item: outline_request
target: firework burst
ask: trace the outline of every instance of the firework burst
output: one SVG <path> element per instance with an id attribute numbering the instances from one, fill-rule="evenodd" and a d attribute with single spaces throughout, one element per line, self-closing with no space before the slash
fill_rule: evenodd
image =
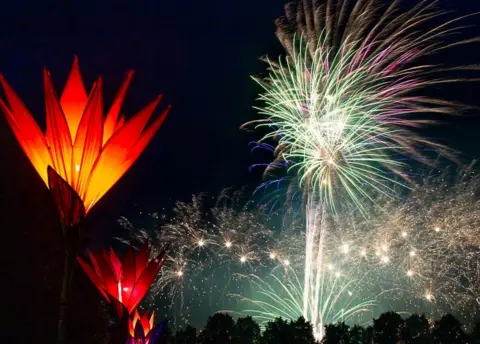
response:
<path id="1" fill-rule="evenodd" d="M 421 58 L 448 47 L 442 41 L 444 37 L 454 35 L 458 30 L 451 25 L 458 20 L 446 22 L 428 31 L 424 30 L 425 23 L 441 17 L 443 13 L 435 11 L 436 1 L 423 1 L 409 11 L 402 13 L 398 7 L 398 0 L 386 7 L 373 0 L 358 1 L 352 6 L 349 0 L 315 1 L 313 6 L 309 0 L 305 0 L 296 5 L 286 5 L 286 16 L 277 21 L 277 34 L 288 55 L 276 61 L 268 60 L 270 74 L 264 79 L 256 78 L 264 90 L 259 99 L 266 105 L 257 109 L 264 118 L 250 123 L 270 128 L 270 132 L 263 137 L 262 142 L 273 139 L 278 142 L 275 152 L 276 159 L 267 168 L 267 173 L 286 164 L 298 174 L 301 185 L 334 207 L 339 194 L 347 194 L 359 209 L 364 209 L 364 198 L 372 200 L 370 189 L 390 194 L 392 184 L 397 183 L 395 176 L 406 177 L 402 170 L 404 163 L 391 157 L 401 155 L 427 162 L 424 152 L 426 147 L 450 155 L 449 149 L 419 135 L 415 129 L 433 123 L 433 117 L 422 118 L 421 114 L 449 114 L 459 112 L 459 107 L 452 103 L 419 95 L 418 91 L 435 84 L 459 81 L 454 79 L 434 78 L 440 71 L 445 75 L 445 68 L 419 62 Z"/>
<path id="2" fill-rule="evenodd" d="M 308 299 L 318 305 L 308 304 L 309 309 L 317 309 L 319 326 L 342 321 L 359 324 L 370 320 L 373 315 L 392 310 L 405 314 L 425 313 L 432 319 L 450 312 L 469 323 L 478 306 L 480 279 L 478 257 L 480 246 L 480 205 L 479 192 L 480 178 L 471 166 L 459 171 L 453 179 L 446 172 L 432 172 L 412 189 L 410 194 L 394 199 L 378 193 L 375 201 L 382 207 L 371 206 L 368 217 L 362 216 L 354 208 L 351 212 L 345 209 L 328 220 L 330 230 L 322 253 L 325 261 L 318 297 Z M 251 297 L 237 296 L 251 306 L 245 309 L 263 324 L 279 317 L 295 319 L 303 314 L 304 286 L 300 271 L 304 271 L 305 252 L 302 248 L 305 242 L 305 232 L 294 226 L 274 241 L 284 256 L 289 258 L 289 267 L 280 268 L 281 256 L 270 274 L 260 276 L 255 274 L 245 275 L 251 282 Z M 315 326 L 317 338 L 323 337 L 323 327 Z"/>
<path id="3" fill-rule="evenodd" d="M 154 253 L 168 247 L 167 258 L 163 268 L 152 288 L 152 300 L 164 297 L 168 306 L 173 308 L 178 323 L 189 323 L 189 308 L 199 308 L 201 304 L 208 301 L 213 291 L 221 295 L 228 295 L 228 288 L 236 283 L 235 270 L 256 272 L 264 266 L 265 259 L 264 248 L 272 238 L 272 231 L 266 226 L 267 221 L 262 207 L 253 207 L 250 201 L 245 204 L 242 192 L 234 192 L 225 188 L 217 198 L 206 198 L 203 194 L 193 196 L 191 202 L 176 202 L 171 218 L 150 229 L 137 229 L 127 218 L 122 218 L 118 221 L 129 232 L 127 237 L 119 240 L 129 243 L 137 243 L 150 242 L 154 249 Z M 216 311 L 223 302 L 217 297 L 213 305 L 204 306 Z M 167 217 L 156 213 L 150 215 L 156 219 Z"/>
<path id="4" fill-rule="evenodd" d="M 431 118 L 423 118 L 422 114 L 449 114 L 458 111 L 458 106 L 448 102 L 419 95 L 420 91 L 430 85 L 458 81 L 435 77 L 442 68 L 420 62 L 421 58 L 448 47 L 443 41 L 443 37 L 455 34 L 457 29 L 451 26 L 456 20 L 445 22 L 425 31 L 424 24 L 443 15 L 435 10 L 436 1 L 423 1 L 406 12 L 400 11 L 397 0 L 385 6 L 374 0 L 332 0 L 318 1 L 302 0 L 296 5 L 286 5 L 286 16 L 277 21 L 277 35 L 288 55 L 276 61 L 265 59 L 269 65 L 269 76 L 256 81 L 265 89 L 259 98 L 265 105 L 258 109 L 263 118 L 253 122 L 257 127 L 267 127 L 269 131 L 260 142 L 278 141 L 274 152 L 275 160 L 267 166 L 266 173 L 286 166 L 297 175 L 304 194 L 306 225 L 303 301 L 303 316 L 312 322 L 318 334 L 323 326 L 322 313 L 316 307 L 323 288 L 325 265 L 325 244 L 328 239 L 329 226 L 328 218 L 340 202 L 353 205 L 365 215 L 368 201 L 375 203 L 374 194 L 393 195 L 395 185 L 404 185 L 403 180 L 409 179 L 404 171 L 405 164 L 398 156 L 428 163 L 427 156 L 421 153 L 427 148 L 451 156 L 447 148 L 430 141 L 418 134 L 418 128 L 434 122 Z"/>

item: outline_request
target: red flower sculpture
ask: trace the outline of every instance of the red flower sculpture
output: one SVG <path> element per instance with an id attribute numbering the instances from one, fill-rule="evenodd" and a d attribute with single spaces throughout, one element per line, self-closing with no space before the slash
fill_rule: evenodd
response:
<path id="1" fill-rule="evenodd" d="M 129 318 L 128 324 L 129 330 L 129 336 L 127 340 L 126 344 L 153 344 L 161 334 L 167 322 L 167 318 L 160 323 L 154 326 L 154 313 L 153 311 L 149 319 L 147 312 L 140 316 L 137 309 L 135 312 L 133 316 Z"/>
<path id="2" fill-rule="evenodd" d="M 165 260 L 165 251 L 160 252 L 154 259 L 149 260 L 149 251 L 147 244 L 142 247 L 140 251 L 135 255 L 132 247 L 129 247 L 122 263 L 112 248 L 109 253 L 104 249 L 100 252 L 88 252 L 92 266 L 78 256 L 77 260 L 85 272 L 93 283 L 107 300 L 114 305 L 120 319 L 123 314 L 123 307 L 130 314 L 135 310 L 147 292 L 149 288 L 162 266 Z"/>
<path id="3" fill-rule="evenodd" d="M 157 97 L 153 102 L 127 121 L 120 111 L 128 87 L 133 75 L 132 70 L 128 73 L 105 117 L 103 100 L 102 79 L 97 80 L 88 96 L 85 90 L 80 71 L 76 57 L 67 82 L 60 99 L 56 94 L 49 73 L 45 68 L 43 75 L 44 81 L 46 112 L 46 134 L 43 133 L 24 104 L 0 73 L 0 79 L 8 104 L 0 98 L 0 106 L 5 114 L 8 122 L 23 150 L 43 180 L 52 191 L 56 203 L 66 226 L 75 226 L 94 205 L 123 175 L 141 154 L 158 130 L 169 111 L 169 106 L 150 126 L 146 126 L 154 110 L 160 101 L 162 96 Z"/>

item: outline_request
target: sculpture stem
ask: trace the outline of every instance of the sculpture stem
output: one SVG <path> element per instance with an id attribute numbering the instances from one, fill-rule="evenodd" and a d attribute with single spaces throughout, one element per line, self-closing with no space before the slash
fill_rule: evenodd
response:
<path id="1" fill-rule="evenodd" d="M 78 243 L 78 239 L 79 231 L 77 227 L 67 227 L 62 223 L 62 230 L 64 245 L 64 262 L 62 282 L 60 294 L 60 301 L 59 316 L 57 338 L 57 344 L 67 344 L 67 327 L 68 309 L 75 263 Z"/>

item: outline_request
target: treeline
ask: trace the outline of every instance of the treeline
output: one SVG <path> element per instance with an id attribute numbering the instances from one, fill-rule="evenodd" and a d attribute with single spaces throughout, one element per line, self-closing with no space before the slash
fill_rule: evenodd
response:
<path id="1" fill-rule="evenodd" d="M 234 320 L 230 315 L 222 313 L 215 314 L 209 318 L 204 328 L 199 330 L 189 326 L 173 334 L 168 328 L 159 341 L 162 344 L 302 344 L 423 344 L 449 344 L 480 343 L 480 322 L 475 324 L 472 331 L 467 332 L 462 324 L 452 315 L 446 315 L 436 321 L 431 321 L 423 315 L 413 315 L 405 319 L 395 312 L 387 312 L 374 319 L 372 325 L 364 327 L 356 325 L 351 326 L 344 323 L 326 325 L 323 339 L 319 342 L 315 341 L 312 325 L 301 317 L 295 321 L 287 321 L 280 318 L 268 323 L 262 333 L 259 325 L 250 317 L 245 317 Z"/>

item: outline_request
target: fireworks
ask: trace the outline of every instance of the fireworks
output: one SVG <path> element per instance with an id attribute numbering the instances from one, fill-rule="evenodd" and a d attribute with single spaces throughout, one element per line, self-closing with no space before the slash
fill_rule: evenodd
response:
<path id="1" fill-rule="evenodd" d="M 435 1 L 423 1 L 407 12 L 400 12 L 397 0 L 385 6 L 374 0 L 353 1 L 345 0 L 332 0 L 318 1 L 302 0 L 299 4 L 286 6 L 286 16 L 277 21 L 277 35 L 287 53 L 286 57 L 275 62 L 268 59 L 269 73 L 267 78 L 257 80 L 264 90 L 259 99 L 265 104 L 258 109 L 263 118 L 253 122 L 257 127 L 268 127 L 270 132 L 262 138 L 261 145 L 273 140 L 278 143 L 274 151 L 274 161 L 267 166 L 266 173 L 286 166 L 297 175 L 304 194 L 306 224 L 303 299 L 303 316 L 312 322 L 317 333 L 321 333 L 324 321 L 322 311 L 318 307 L 322 291 L 326 266 L 325 246 L 328 239 L 330 210 L 336 211 L 340 202 L 352 204 L 365 215 L 368 201 L 375 202 L 374 195 L 392 195 L 396 184 L 403 185 L 400 179 L 409 180 L 404 171 L 405 163 L 397 157 L 402 156 L 425 163 L 429 160 L 421 153 L 426 147 L 449 156 L 448 149 L 419 135 L 416 129 L 434 121 L 430 119 L 420 119 L 419 114 L 448 114 L 457 111 L 458 107 L 447 102 L 418 95 L 419 91 L 430 85 L 454 81 L 435 77 L 438 67 L 421 63 L 420 58 L 447 47 L 439 38 L 456 32 L 452 25 L 455 20 L 439 25 L 428 31 L 423 30 L 425 23 L 442 15 L 434 10 Z M 390 264 L 390 257 L 380 250 L 379 255 L 383 264 Z"/>
<path id="2" fill-rule="evenodd" d="M 480 179 L 470 167 L 458 172 L 458 178 L 454 180 L 445 174 L 433 172 L 404 199 L 394 199 L 380 195 L 375 201 L 383 207 L 372 207 L 367 218 L 354 211 L 340 213 L 329 220 L 329 232 L 323 253 L 325 261 L 318 297 L 310 299 L 318 305 L 308 304 L 309 308 L 318 310 L 318 325 L 324 325 L 341 321 L 362 324 L 382 312 L 392 310 L 402 313 L 425 313 L 433 318 L 448 313 L 452 313 L 468 322 L 477 304 L 480 291 L 480 270 L 478 262 L 480 247 L 480 205 L 478 195 Z M 305 238 L 297 227 L 288 232 L 277 243 L 290 258 L 293 267 L 289 269 L 274 269 L 268 276 L 248 275 L 252 285 L 252 297 L 239 297 L 251 304 L 246 309 L 262 323 L 281 317 L 294 319 L 303 314 L 304 284 L 297 271 L 303 271 L 304 257 L 301 253 Z M 315 326 L 316 336 L 322 338 L 323 326 Z"/>
<path id="3" fill-rule="evenodd" d="M 173 210 L 172 218 L 151 229 L 137 229 L 125 218 L 120 218 L 120 224 L 130 232 L 130 237 L 120 240 L 128 242 L 150 242 L 158 252 L 169 245 L 167 260 L 152 289 L 153 298 L 165 296 L 168 304 L 176 308 L 179 322 L 188 323 L 190 314 L 186 311 L 190 307 L 198 308 L 211 293 L 226 295 L 234 277 L 231 270 L 254 271 L 264 267 L 263 261 L 269 256 L 264 253 L 264 248 L 272 238 L 272 233 L 266 226 L 267 220 L 262 207 L 253 207 L 250 202 L 242 203 L 242 193 L 225 190 L 215 199 L 206 199 L 204 195 L 193 196 L 191 203 L 177 202 Z M 219 301 L 210 312 L 216 311 L 223 302 Z M 214 205 L 209 209 L 206 205 L 210 203 Z M 161 216 L 153 214 L 154 219 Z"/>
<path id="4" fill-rule="evenodd" d="M 256 79 L 265 88 L 259 99 L 266 105 L 259 109 L 264 119 L 252 122 L 272 129 L 261 141 L 277 140 L 278 144 L 275 153 L 276 159 L 270 165 L 267 172 L 287 163 L 290 169 L 295 170 L 304 188 L 316 193 L 333 207 L 340 194 L 346 193 L 356 206 L 363 209 L 363 198 L 372 199 L 369 189 L 389 193 L 391 184 L 396 182 L 394 176 L 406 177 L 401 171 L 404 163 L 398 159 L 392 159 L 392 155 L 405 155 L 425 162 L 425 158 L 418 149 L 428 147 L 447 153 L 446 148 L 427 140 L 410 129 L 434 122 L 411 115 L 425 113 L 451 113 L 459 110 L 455 105 L 441 100 L 415 95 L 418 90 L 447 80 L 433 78 L 435 67 L 431 65 L 417 64 L 417 60 L 426 55 L 445 48 L 437 38 L 455 33 L 450 21 L 425 33 L 420 26 L 429 20 L 442 15 L 433 10 L 435 1 L 423 2 L 407 12 L 400 14 L 395 1 L 387 8 L 372 0 L 358 1 L 352 9 L 348 0 L 327 1 L 313 9 L 308 0 L 304 0 L 297 7 L 287 6 L 287 16 L 277 21 L 277 35 L 287 51 L 287 57 L 276 62 L 268 60 L 270 74 L 266 79 Z"/>

